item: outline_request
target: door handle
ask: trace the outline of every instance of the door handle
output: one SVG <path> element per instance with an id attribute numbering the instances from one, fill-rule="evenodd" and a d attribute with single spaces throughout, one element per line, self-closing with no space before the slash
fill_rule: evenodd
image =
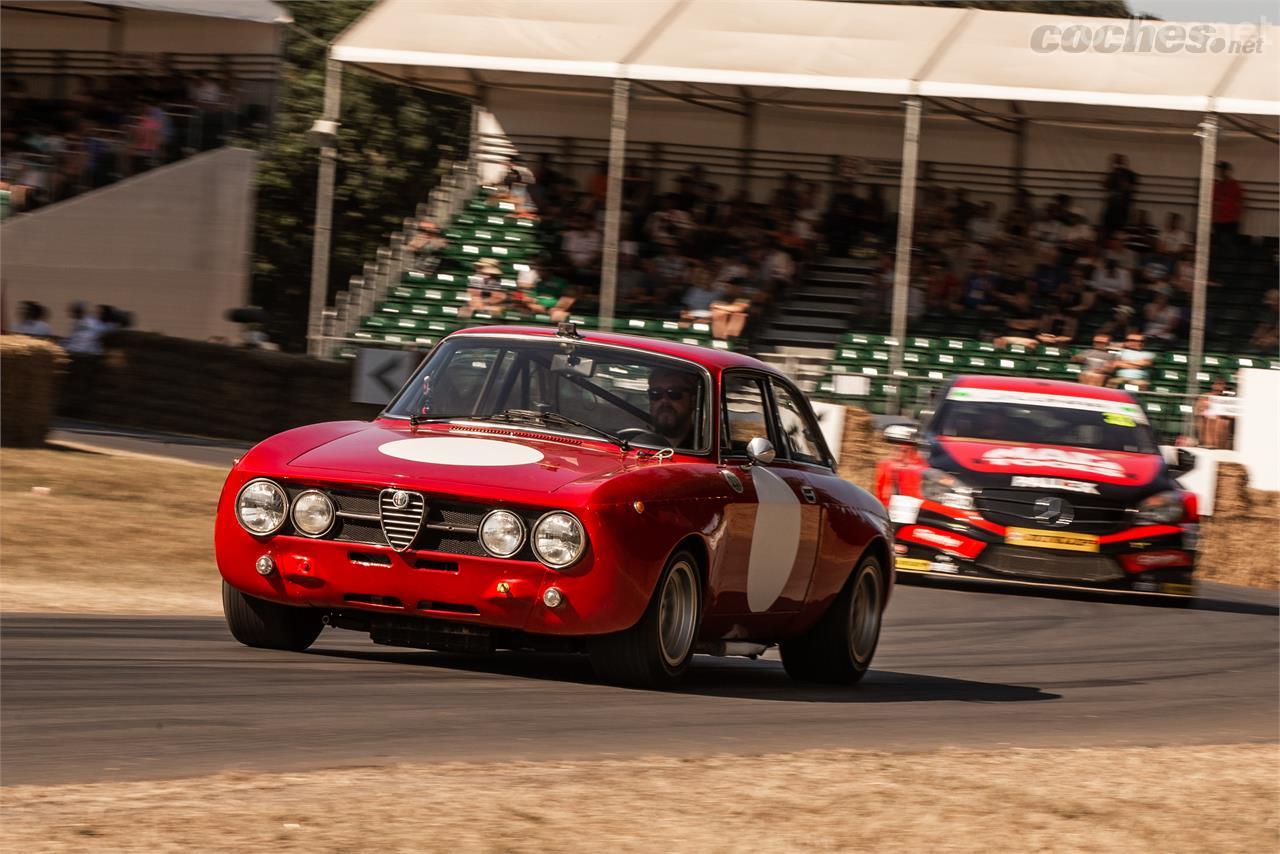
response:
<path id="1" fill-rule="evenodd" d="M 817 497 L 814 489 L 811 486 L 803 485 L 800 490 L 803 497 L 810 503 L 816 503 Z"/>

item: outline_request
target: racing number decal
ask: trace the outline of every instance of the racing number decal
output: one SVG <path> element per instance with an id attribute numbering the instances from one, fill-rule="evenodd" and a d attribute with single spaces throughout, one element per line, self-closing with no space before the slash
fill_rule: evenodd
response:
<path id="1" fill-rule="evenodd" d="M 747 599 L 750 612 L 763 612 L 772 607 L 784 589 L 791 575 L 799 550 L 802 514 L 799 499 L 786 481 L 763 466 L 751 466 L 750 472 L 756 491 L 758 504 L 751 542 L 747 579 Z"/>

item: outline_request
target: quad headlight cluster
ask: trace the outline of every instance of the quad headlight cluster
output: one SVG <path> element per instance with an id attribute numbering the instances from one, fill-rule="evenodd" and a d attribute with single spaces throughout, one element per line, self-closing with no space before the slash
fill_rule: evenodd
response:
<path id="1" fill-rule="evenodd" d="M 545 514 L 535 523 L 531 535 L 527 532 L 525 524 L 517 514 L 507 510 L 493 510 L 483 518 L 479 531 L 479 539 L 486 552 L 495 557 L 512 557 L 522 549 L 527 537 L 538 560 L 553 568 L 564 568 L 577 561 L 585 550 L 586 538 L 582 523 L 572 514 L 556 511 Z"/>
<path id="2" fill-rule="evenodd" d="M 520 553 L 527 541 L 538 560 L 551 568 L 564 569 L 576 562 L 585 551 L 587 542 L 584 525 L 576 516 L 567 512 L 553 511 L 540 516 L 530 531 L 521 516 L 509 510 L 495 508 L 484 516 L 478 529 L 478 540 L 488 555 L 508 559 Z M 308 489 L 296 495 L 292 501 L 282 486 L 272 480 L 261 478 L 248 482 L 237 494 L 235 512 L 240 525 L 251 534 L 262 536 L 276 534 L 289 520 L 298 534 L 310 537 L 322 537 L 333 528 L 338 511 L 332 498 L 323 491 Z"/>

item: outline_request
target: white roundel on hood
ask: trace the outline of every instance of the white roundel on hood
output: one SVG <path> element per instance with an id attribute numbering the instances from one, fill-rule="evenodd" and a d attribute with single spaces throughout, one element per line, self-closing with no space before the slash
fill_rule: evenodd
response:
<path id="1" fill-rule="evenodd" d="M 515 443 L 479 438 L 445 436 L 397 440 L 380 445 L 378 451 L 387 456 L 410 461 L 450 466 L 491 467 L 513 466 L 536 463 L 544 459 L 544 454 L 537 449 Z"/>

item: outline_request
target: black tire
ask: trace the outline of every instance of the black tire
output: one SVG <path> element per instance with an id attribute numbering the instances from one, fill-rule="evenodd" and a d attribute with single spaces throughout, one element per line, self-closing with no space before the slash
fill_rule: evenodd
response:
<path id="1" fill-rule="evenodd" d="M 798 681 L 851 685 L 860 681 L 869 668 L 878 642 L 885 599 L 885 576 L 876 558 L 869 556 L 863 559 L 831 606 L 807 634 L 780 643 L 780 651 L 784 667 L 789 676 Z"/>
<path id="2" fill-rule="evenodd" d="M 323 628 L 322 613 L 315 609 L 282 605 L 247 595 L 230 585 L 224 580 L 222 584 L 223 611 L 228 628 L 236 640 L 249 647 L 297 651 L 305 650 L 315 641 Z"/>
<path id="3" fill-rule="evenodd" d="M 671 557 L 659 578 L 645 613 L 633 627 L 622 632 L 591 638 L 588 645 L 591 663 L 596 674 L 601 680 L 615 684 L 652 688 L 669 685 L 683 673 L 691 659 L 701 613 L 701 585 L 697 562 L 688 551 L 679 551 Z"/>

